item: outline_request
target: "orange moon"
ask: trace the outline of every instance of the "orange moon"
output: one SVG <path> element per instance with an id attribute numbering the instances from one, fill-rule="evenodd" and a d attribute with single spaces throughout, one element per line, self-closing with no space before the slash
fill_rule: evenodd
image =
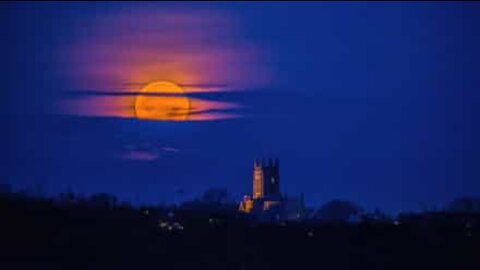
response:
<path id="1" fill-rule="evenodd" d="M 178 121 L 187 121 L 190 113 L 190 101 L 181 87 L 174 83 L 166 81 L 156 81 L 148 84 L 140 90 L 140 92 L 135 99 L 135 114 L 138 119 L 147 120 Z M 167 94 L 172 96 L 162 96 L 162 94 Z"/>

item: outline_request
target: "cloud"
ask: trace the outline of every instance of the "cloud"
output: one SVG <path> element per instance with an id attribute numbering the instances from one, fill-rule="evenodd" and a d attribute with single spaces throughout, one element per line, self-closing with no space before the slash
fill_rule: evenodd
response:
<path id="1" fill-rule="evenodd" d="M 167 146 L 165 146 L 161 148 L 163 151 L 170 152 L 179 152 L 180 150 L 176 148 Z"/>
<path id="2" fill-rule="evenodd" d="M 75 35 L 58 52 L 57 62 L 72 91 L 83 92 L 83 96 L 71 97 L 61 100 L 60 109 L 61 113 L 80 116 L 101 117 L 136 118 L 135 98 L 139 96 L 151 96 L 149 100 L 157 104 L 155 114 L 142 120 L 168 121 L 205 121 L 240 118 L 242 113 L 230 111 L 242 107 L 237 103 L 226 101 L 215 101 L 195 97 L 189 95 L 232 92 L 255 88 L 269 84 L 272 80 L 266 64 L 264 49 L 244 35 L 239 20 L 219 10 L 211 10 L 202 8 L 192 9 L 156 7 L 147 8 L 136 7 L 127 11 L 117 10 L 106 11 L 99 17 L 85 22 L 81 27 L 91 29 L 87 35 Z M 189 96 L 190 109 L 181 115 L 169 109 L 177 97 L 179 93 L 142 93 L 141 89 L 146 85 L 158 81 L 167 81 L 175 83 L 184 89 L 181 96 Z"/>
<path id="3" fill-rule="evenodd" d="M 90 29 L 87 35 L 74 36 L 58 54 L 58 62 L 74 89 L 100 89 L 107 92 L 120 87 L 124 92 L 138 91 L 142 86 L 154 81 L 164 80 L 174 82 L 182 86 L 187 93 L 225 91 L 227 86 L 236 89 L 250 88 L 265 84 L 271 81 L 265 60 L 265 54 L 261 48 L 244 34 L 239 21 L 223 12 L 200 8 L 196 9 L 166 8 L 159 5 L 158 7 L 142 8 L 138 7 L 127 10 L 106 11 L 97 18 L 85 21 L 80 27 Z"/>
<path id="4" fill-rule="evenodd" d="M 180 149 L 170 146 L 163 146 L 148 144 L 129 144 L 124 146 L 124 152 L 121 154 L 121 158 L 129 160 L 144 161 L 152 161 L 156 160 L 160 158 L 162 152 L 167 153 L 176 153 L 180 152 Z"/>
<path id="5" fill-rule="evenodd" d="M 157 160 L 159 157 L 158 153 L 146 151 L 138 150 L 130 150 L 122 155 L 122 158 L 130 160 L 145 161 L 150 161 Z"/>
<path id="6" fill-rule="evenodd" d="M 156 109 L 156 115 L 161 115 L 165 117 L 152 118 L 148 120 L 165 121 L 186 121 L 205 121 L 231 119 L 240 117 L 239 113 L 233 113 L 231 109 L 238 109 L 242 107 L 241 105 L 233 102 L 221 101 L 215 101 L 197 98 L 188 98 L 189 107 L 179 109 L 173 105 L 178 104 L 181 97 L 162 95 L 149 97 L 151 101 L 159 105 Z M 114 95 L 100 95 L 96 94 L 90 95 L 80 95 L 63 99 L 58 105 L 61 112 L 70 115 L 94 117 L 134 118 L 137 118 L 135 107 L 135 100 L 136 96 L 128 94 L 119 94 L 115 93 Z M 174 116 L 181 116 L 185 114 L 184 118 Z"/>

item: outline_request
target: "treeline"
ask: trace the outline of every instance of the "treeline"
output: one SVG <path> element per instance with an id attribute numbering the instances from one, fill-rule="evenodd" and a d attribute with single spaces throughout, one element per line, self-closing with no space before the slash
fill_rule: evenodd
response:
<path id="1" fill-rule="evenodd" d="M 226 188 L 208 188 L 200 197 L 184 202 L 179 205 L 160 204 L 156 205 L 133 206 L 127 202 L 120 201 L 113 195 L 106 193 L 99 193 L 88 196 L 79 195 L 72 192 L 64 192 L 55 197 L 48 198 L 38 194 L 22 191 L 12 191 L 8 185 L 0 185 L 0 198 L 3 204 L 7 205 L 13 202 L 23 202 L 30 207 L 37 208 L 41 206 L 51 209 L 55 208 L 62 209 L 74 209 L 94 212 L 98 211 L 113 210 L 126 213 L 151 212 L 161 216 L 168 212 L 187 212 L 191 215 L 220 214 L 233 218 L 249 219 L 246 215 L 238 213 L 238 203 Z M 401 213 L 396 216 L 389 215 L 377 209 L 370 212 L 366 211 L 356 203 L 344 200 L 332 200 L 317 208 L 306 207 L 301 220 L 305 222 L 340 223 L 381 222 L 394 224 L 406 219 L 416 216 L 456 216 L 461 215 L 468 216 L 480 214 L 480 197 L 462 197 L 448 203 L 442 208 L 421 213 Z"/>
<path id="2" fill-rule="evenodd" d="M 480 269 L 480 217 L 475 199 L 462 199 L 448 204 L 444 211 L 429 212 L 417 214 L 403 214 L 391 218 L 379 212 L 367 213 L 353 203 L 342 201 L 332 201 L 317 209 L 311 210 L 307 219 L 301 222 L 284 222 L 272 224 L 260 224 L 237 211 L 237 205 L 225 189 L 218 188 L 208 190 L 198 198 L 178 206 L 173 205 L 132 207 L 105 193 L 84 197 L 68 192 L 54 198 L 46 198 L 8 191 L 0 195 L 0 269 L 245 269 Z M 352 215 L 357 215 L 359 219 L 351 219 Z"/>

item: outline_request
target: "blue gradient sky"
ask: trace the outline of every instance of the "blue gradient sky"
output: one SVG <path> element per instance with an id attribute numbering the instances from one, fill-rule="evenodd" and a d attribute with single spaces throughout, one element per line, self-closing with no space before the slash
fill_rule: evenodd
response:
<path id="1" fill-rule="evenodd" d="M 257 157 L 279 156 L 282 189 L 290 194 L 304 192 L 308 205 L 316 206 L 336 198 L 352 200 L 369 209 L 376 207 L 389 212 L 404 210 L 422 210 L 441 205 L 459 196 L 480 194 L 479 139 L 480 63 L 480 3 L 436 3 L 238 3 L 42 3 L 1 4 L 0 27 L 4 41 L 0 45 L 3 55 L 1 69 L 4 85 L 1 111 L 3 131 L 2 181 L 16 188 L 34 188 L 40 185 L 46 194 L 54 194 L 69 189 L 84 194 L 105 191 L 135 203 L 171 202 L 196 196 L 209 187 L 225 186 L 237 197 L 250 192 L 253 160 Z M 74 46 L 80 41 L 95 42 L 100 39 L 89 22 L 140 7 L 161 12 L 181 9 L 195 17 L 197 10 L 210 10 L 235 21 L 239 29 L 223 40 L 210 39 L 201 45 L 207 47 L 222 43 L 225 49 L 237 44 L 258 49 L 260 57 L 236 66 L 239 73 L 215 73 L 204 83 L 222 82 L 224 75 L 235 79 L 234 91 L 198 94 L 206 99 L 243 104 L 242 118 L 215 121 L 183 122 L 141 121 L 129 118 L 72 116 L 56 112 L 56 104 L 76 90 L 101 91 L 105 89 L 85 89 L 84 83 L 63 75 L 78 68 L 66 59 L 60 59 L 63 48 Z M 101 59 L 88 62 L 93 73 L 105 64 Z M 133 152 L 142 152 L 146 158 L 124 158 Z M 263 71 L 269 82 L 258 83 Z M 244 73 L 249 69 L 258 72 L 259 77 Z M 114 30 L 129 35 L 129 27 Z M 181 197 L 177 192 L 180 188 L 186 191 Z"/>

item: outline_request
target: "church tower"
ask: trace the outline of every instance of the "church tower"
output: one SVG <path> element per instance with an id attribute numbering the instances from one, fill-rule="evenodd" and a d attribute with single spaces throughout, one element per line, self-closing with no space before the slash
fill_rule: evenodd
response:
<path id="1" fill-rule="evenodd" d="M 255 160 L 254 162 L 253 179 L 253 199 L 259 199 L 264 197 L 264 176 L 263 169 L 262 165 L 260 161 Z"/>
<path id="2" fill-rule="evenodd" d="M 278 159 L 272 160 L 270 158 L 268 164 L 264 164 L 263 166 L 264 184 L 264 196 L 270 199 L 279 199 L 281 196 L 280 192 L 279 173 L 279 166 Z"/>
<path id="3" fill-rule="evenodd" d="M 254 164 L 253 175 L 253 199 L 277 199 L 281 197 L 280 189 L 279 176 L 279 164 L 278 158 L 274 161 L 269 158 L 268 162 L 255 160 Z"/>
<path id="4" fill-rule="evenodd" d="M 298 198 L 296 197 L 288 197 L 280 193 L 279 164 L 278 158 L 273 159 L 263 160 L 255 160 L 253 165 L 253 192 L 252 196 L 245 195 L 239 205 L 238 211 L 249 214 L 253 214 L 265 221 L 296 220 L 302 219 L 305 215 L 305 206 L 303 194 Z"/>

